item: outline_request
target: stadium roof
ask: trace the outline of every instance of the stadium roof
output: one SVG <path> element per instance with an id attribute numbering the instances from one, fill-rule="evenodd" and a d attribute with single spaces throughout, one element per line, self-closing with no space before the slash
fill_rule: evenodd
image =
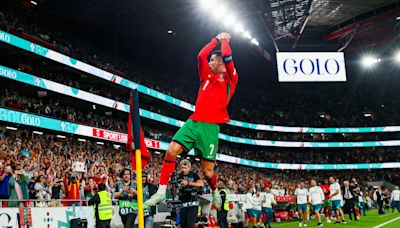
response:
<path id="1" fill-rule="evenodd" d="M 398 0 L 335 0 L 313 0 L 312 5 L 311 17 L 309 23 L 309 24 L 315 26 L 325 26 L 332 27 L 354 17 L 392 3 L 398 2 Z"/>
<path id="2" fill-rule="evenodd" d="M 372 18 L 379 15 L 386 15 L 386 11 L 393 9 L 399 10 L 400 1 L 396 0 L 252 0 L 248 1 L 232 0 L 221 0 L 216 2 L 228 5 L 231 12 L 256 36 L 265 50 L 273 52 L 273 40 L 279 40 L 278 46 L 282 45 L 283 50 L 298 48 L 302 50 L 312 48 L 324 48 L 328 50 L 334 50 L 343 46 L 347 39 L 328 42 L 335 39 L 323 39 L 344 22 L 347 25 L 356 23 L 362 19 Z M 133 1 L 123 0 L 108 1 L 104 0 L 69 1 L 55 0 L 43 0 L 43 7 L 48 13 L 55 14 L 73 22 L 85 24 L 111 32 L 116 31 L 123 36 L 128 35 L 132 38 L 141 37 L 141 38 L 158 37 L 164 43 L 166 31 L 171 30 L 183 40 L 188 38 L 183 33 L 193 35 L 193 31 L 201 29 L 202 33 L 196 32 L 196 36 L 200 35 L 207 36 L 221 30 L 221 25 L 210 19 L 211 13 L 201 12 L 200 2 L 205 0 L 171 0 L 167 1 L 147 0 L 139 0 Z M 389 24 L 386 19 L 384 28 L 394 28 L 396 20 L 391 20 Z M 385 16 L 385 19 L 397 18 L 393 14 L 391 18 Z"/>
<path id="3" fill-rule="evenodd" d="M 196 74 L 195 57 L 200 47 L 214 35 L 223 30 L 234 33 L 233 29 L 228 29 L 212 17 L 209 11 L 201 9 L 200 0 L 170 0 L 166 1 L 152 0 L 116 0 L 112 1 L 102 0 L 68 1 L 58 0 L 38 0 L 38 5 L 31 7 L 67 22 L 64 28 L 67 32 L 73 32 L 80 37 L 84 37 L 95 45 L 100 46 L 114 54 L 144 64 L 152 60 L 150 65 L 170 74 L 183 76 Z M 374 48 L 393 43 L 399 38 L 400 20 L 395 19 L 400 16 L 400 1 L 390 0 L 232 0 L 220 0 L 216 2 L 228 5 L 235 17 L 258 39 L 261 48 L 273 57 L 277 48 L 281 51 L 336 51 L 342 49 L 346 51 L 350 58 L 349 52 L 367 47 Z M 274 62 L 265 65 L 265 56 L 254 48 L 244 39 L 235 37 L 232 42 L 233 48 L 236 53 L 240 53 L 240 57 L 234 56 L 241 70 L 248 73 L 248 78 L 258 74 L 267 75 L 274 71 Z M 18 0 L 23 3 L 29 0 Z"/>

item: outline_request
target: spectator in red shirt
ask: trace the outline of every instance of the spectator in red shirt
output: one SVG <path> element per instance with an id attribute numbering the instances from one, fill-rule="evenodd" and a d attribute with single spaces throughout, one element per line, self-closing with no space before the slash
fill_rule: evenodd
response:
<path id="1" fill-rule="evenodd" d="M 91 199 L 96 192 L 98 187 L 96 183 L 94 181 L 92 177 L 89 177 L 88 181 L 85 186 L 84 189 L 85 197 L 87 200 Z"/>
<path id="2" fill-rule="evenodd" d="M 270 180 L 268 179 L 267 178 L 264 182 L 264 187 L 267 188 L 271 188 L 271 184 L 272 185 Z"/>
<path id="3" fill-rule="evenodd" d="M 93 180 L 96 184 L 96 185 L 100 183 L 101 183 L 102 179 L 101 174 L 100 172 L 97 172 L 95 176 L 94 175 Z"/>

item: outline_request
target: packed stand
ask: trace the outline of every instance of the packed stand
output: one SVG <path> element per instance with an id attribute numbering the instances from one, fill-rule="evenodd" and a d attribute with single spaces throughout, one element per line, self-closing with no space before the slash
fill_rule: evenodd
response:
<path id="1" fill-rule="evenodd" d="M 312 163 L 316 164 L 333 163 L 358 163 L 381 162 L 392 162 L 397 155 L 397 149 L 392 147 L 384 148 L 355 148 L 333 149 L 327 148 L 321 149 L 323 153 L 314 149 L 309 149 L 305 148 L 295 152 L 282 148 L 261 148 L 259 147 L 255 148 L 247 147 L 244 149 L 242 144 L 236 144 L 225 142 L 221 142 L 219 148 L 219 153 L 258 161 L 285 163 Z M 126 132 L 126 122 L 102 115 L 96 113 L 91 111 L 86 112 L 81 109 L 77 109 L 71 106 L 62 106 L 58 100 L 53 100 L 46 98 L 36 98 L 21 96 L 18 92 L 2 89 L 0 92 L 0 106 L 51 117 L 96 127 L 103 128 L 120 132 Z M 146 137 L 165 142 L 170 142 L 176 131 L 166 128 L 162 128 L 154 124 L 152 125 L 144 125 L 143 129 Z M 304 157 L 309 158 L 304 161 Z"/>
<path id="2" fill-rule="evenodd" d="M 1 149 L 0 154 L 0 196 L 4 199 L 15 200 L 8 203 L 8 206 L 19 206 L 19 200 L 33 199 L 38 200 L 37 206 L 55 206 L 63 204 L 78 204 L 82 205 L 83 201 L 90 199 L 94 194 L 98 183 L 105 182 L 111 194 L 115 191 L 116 183 L 121 180 L 119 174 L 122 169 L 130 166 L 130 156 L 123 147 L 116 149 L 111 144 L 99 145 L 88 140 L 85 142 L 79 141 L 75 138 L 69 137 L 62 139 L 50 134 L 37 135 L 27 130 L 18 131 L 2 130 L 0 136 Z M 368 181 L 379 180 L 395 181 L 400 179 L 397 170 L 389 170 L 369 171 L 365 170 L 357 171 L 302 171 L 262 170 L 241 166 L 237 166 L 227 163 L 218 163 L 216 170 L 222 179 L 232 182 L 233 192 L 241 194 L 246 193 L 249 186 L 261 187 L 270 186 L 275 189 L 283 195 L 292 195 L 298 180 L 316 178 L 321 181 L 329 175 L 335 175 L 342 180 L 349 176 L 359 177 L 359 182 L 364 184 Z M 149 182 L 158 184 L 163 155 L 152 152 L 151 160 L 146 168 Z M 75 162 L 81 162 L 85 165 L 82 172 L 76 172 Z M 199 166 L 194 162 L 193 169 L 198 172 Z M 67 199 L 68 203 L 60 200 Z M 204 192 L 210 192 L 206 188 Z M 18 182 L 19 188 L 15 186 Z"/>
<path id="3" fill-rule="evenodd" d="M 115 131 L 120 132 L 126 132 L 127 127 L 125 118 L 121 118 L 112 114 L 112 112 L 108 115 L 92 109 L 90 108 L 82 109 L 72 106 L 73 102 L 66 103 L 67 100 L 74 100 L 69 98 L 61 99 L 60 96 L 45 96 L 39 97 L 36 93 L 33 97 L 22 92 L 18 92 L 10 88 L 5 89 L 0 89 L 0 106 L 60 119 Z M 287 133 L 265 132 L 250 130 L 226 125 L 222 127 L 222 133 L 245 138 L 268 140 L 314 142 L 333 142 L 359 141 L 392 140 L 397 136 L 392 133 L 382 133 L 378 135 L 370 134 L 317 134 Z M 175 132 L 167 126 L 161 127 L 151 124 L 146 127 L 146 121 L 144 125 L 146 136 L 162 141 L 169 142 L 172 138 Z M 146 105 L 143 101 L 143 107 L 148 110 L 158 112 L 160 110 L 150 105 Z M 231 153 L 236 150 L 230 147 L 226 153 Z M 220 150 L 224 153 L 224 149 Z"/>

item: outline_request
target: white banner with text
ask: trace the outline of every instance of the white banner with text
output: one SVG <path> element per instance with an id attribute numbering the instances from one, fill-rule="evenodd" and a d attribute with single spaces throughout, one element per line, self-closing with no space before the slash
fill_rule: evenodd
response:
<path id="1" fill-rule="evenodd" d="M 346 82 L 346 73 L 344 56 L 344 52 L 276 52 L 278 76 L 280 82 Z"/>

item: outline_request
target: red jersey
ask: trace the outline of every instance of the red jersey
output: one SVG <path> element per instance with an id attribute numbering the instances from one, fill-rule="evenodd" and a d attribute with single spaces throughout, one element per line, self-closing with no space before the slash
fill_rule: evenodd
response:
<path id="1" fill-rule="evenodd" d="M 99 177 L 95 176 L 94 175 L 93 180 L 95 183 L 96 184 L 97 184 L 101 183 L 102 179 L 103 178 L 97 178 Z"/>
<path id="2" fill-rule="evenodd" d="M 201 85 L 197 98 L 195 110 L 190 119 L 195 121 L 220 124 L 229 122 L 230 120 L 227 110 L 227 107 L 235 91 L 238 80 L 238 76 L 232 60 L 232 55 L 228 40 L 221 40 L 221 51 L 226 69 L 223 79 L 219 74 L 214 74 L 210 71 L 207 58 L 215 47 L 218 45 L 218 41 L 215 37 L 211 42 L 204 46 L 198 55 L 198 68 Z"/>
<path id="3" fill-rule="evenodd" d="M 330 194 L 330 185 L 320 185 L 320 186 L 322 189 L 324 193 L 325 197 L 326 200 L 329 196 Z"/>

